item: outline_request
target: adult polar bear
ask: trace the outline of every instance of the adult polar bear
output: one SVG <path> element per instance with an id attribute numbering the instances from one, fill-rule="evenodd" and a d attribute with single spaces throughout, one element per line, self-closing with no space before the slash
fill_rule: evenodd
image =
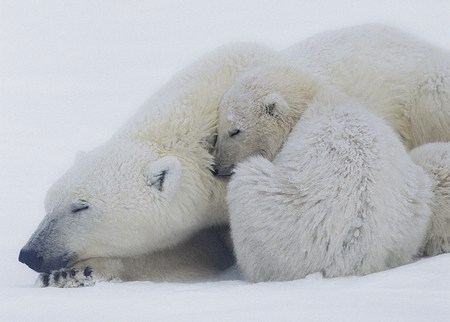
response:
<path id="1" fill-rule="evenodd" d="M 45 203 L 47 215 L 20 253 L 19 260 L 38 272 L 49 273 L 41 276 L 44 285 L 61 286 L 76 286 L 91 284 L 93 279 L 150 280 L 175 280 L 197 278 L 216 272 L 230 261 L 224 257 L 223 245 L 217 241 L 214 232 L 206 232 L 188 242 L 183 243 L 201 229 L 228 222 L 224 199 L 226 183 L 212 175 L 211 139 L 215 137 L 218 115 L 218 106 L 223 94 L 243 71 L 271 59 L 274 54 L 270 49 L 256 45 L 239 44 L 219 49 L 201 59 L 178 75 L 150 99 L 140 111 L 118 133 L 102 146 L 78 158 L 75 164 L 48 192 Z M 65 267 L 77 269 L 66 272 Z"/>
<path id="2" fill-rule="evenodd" d="M 251 70 L 243 74 L 225 95 L 220 107 L 219 126 L 216 157 L 216 169 L 219 174 L 230 175 L 233 165 L 251 155 L 262 154 L 272 160 L 309 103 L 323 99 L 322 94 L 326 94 L 325 101 L 333 89 L 363 102 L 366 108 L 385 119 L 395 130 L 408 150 L 428 142 L 450 141 L 450 54 L 392 28 L 378 25 L 366 25 L 327 32 L 310 38 L 286 50 L 280 60 Z M 334 100 L 342 100 L 342 95 L 337 95 Z"/>

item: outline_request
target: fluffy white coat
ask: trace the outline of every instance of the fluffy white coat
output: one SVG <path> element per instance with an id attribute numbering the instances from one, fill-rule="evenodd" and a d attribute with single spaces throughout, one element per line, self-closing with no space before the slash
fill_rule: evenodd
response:
<path id="1" fill-rule="evenodd" d="M 422 168 L 414 164 L 393 130 L 381 119 L 366 111 L 355 103 L 336 105 L 332 99 L 328 105 L 323 104 L 310 106 L 282 149 L 272 163 L 261 157 L 253 157 L 239 164 L 229 184 L 227 199 L 229 207 L 232 234 L 238 265 L 246 279 L 254 282 L 297 279 L 318 271 L 327 277 L 368 274 L 411 262 L 419 252 L 424 239 L 431 211 L 431 181 Z"/>
<path id="2" fill-rule="evenodd" d="M 426 144 L 414 149 L 410 153 L 412 160 L 423 168 L 432 180 L 433 199 L 432 208 L 433 213 L 431 217 L 429 227 L 425 241 L 423 251 L 425 256 L 433 256 L 443 253 L 450 252 L 450 142 Z"/>
<path id="3" fill-rule="evenodd" d="M 373 112 L 385 119 L 397 132 L 407 149 L 431 142 L 450 141 L 450 69 L 450 53 L 393 27 L 374 24 L 370 24 L 331 31 L 313 36 L 283 51 L 287 58 L 296 65 L 305 68 L 340 89 L 350 96 L 358 98 Z"/>

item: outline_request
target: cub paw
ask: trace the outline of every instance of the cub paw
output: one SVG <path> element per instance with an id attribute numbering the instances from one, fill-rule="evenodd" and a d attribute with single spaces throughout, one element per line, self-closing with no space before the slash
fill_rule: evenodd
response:
<path id="1" fill-rule="evenodd" d="M 38 278 L 35 285 L 38 287 L 48 287 L 71 288 L 89 286 L 93 286 L 96 282 L 93 276 L 93 271 L 90 267 L 86 267 L 82 270 L 76 268 L 56 270 L 49 273 L 41 273 Z"/>

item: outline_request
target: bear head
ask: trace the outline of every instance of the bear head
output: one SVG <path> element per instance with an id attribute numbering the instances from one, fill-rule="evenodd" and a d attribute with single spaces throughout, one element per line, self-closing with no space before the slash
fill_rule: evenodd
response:
<path id="1" fill-rule="evenodd" d="M 219 111 L 218 133 L 215 151 L 215 173 L 220 176 L 228 176 L 232 174 L 234 166 L 239 162 L 251 156 L 260 155 L 270 160 L 274 158 L 293 127 L 297 122 L 306 106 L 307 102 L 311 100 L 316 90 L 316 83 L 308 74 L 289 66 L 264 66 L 255 68 L 243 74 L 225 94 L 220 104 Z"/>
<path id="2" fill-rule="evenodd" d="M 138 255 L 170 247 L 187 238 L 200 227 L 205 225 L 205 219 L 201 214 L 208 211 L 205 207 L 212 205 L 214 197 L 208 188 L 214 179 L 207 165 L 211 163 L 211 156 L 208 160 L 209 153 L 198 144 L 206 157 L 204 164 L 200 164 L 178 149 L 180 155 L 172 154 L 159 145 L 147 141 L 125 140 L 113 140 L 111 144 L 106 144 L 77 158 L 74 166 L 53 185 L 46 196 L 45 204 L 46 216 L 20 253 L 19 260 L 38 272 L 46 272 L 66 267 L 78 261 L 94 257 L 122 257 Z"/>

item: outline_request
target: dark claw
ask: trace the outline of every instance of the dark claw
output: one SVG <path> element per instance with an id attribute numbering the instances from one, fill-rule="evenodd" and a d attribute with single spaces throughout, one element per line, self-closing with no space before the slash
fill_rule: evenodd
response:
<path id="1" fill-rule="evenodd" d="M 67 273 L 65 270 L 61 272 L 61 274 L 62 278 L 66 278 L 67 277 Z"/>
<path id="2" fill-rule="evenodd" d="M 70 270 L 70 275 L 71 277 L 75 277 L 76 273 L 78 272 L 77 269 L 73 268 Z"/>
<path id="3" fill-rule="evenodd" d="M 46 287 L 49 286 L 49 276 L 48 274 L 44 274 L 42 278 L 43 285 Z"/>
<path id="4" fill-rule="evenodd" d="M 59 282 L 58 281 L 60 277 L 60 271 L 59 273 L 58 271 L 54 273 L 53 276 L 55 282 Z"/>
<path id="5" fill-rule="evenodd" d="M 84 276 L 89 277 L 90 277 L 92 273 L 92 269 L 90 267 L 86 267 L 84 270 Z"/>

